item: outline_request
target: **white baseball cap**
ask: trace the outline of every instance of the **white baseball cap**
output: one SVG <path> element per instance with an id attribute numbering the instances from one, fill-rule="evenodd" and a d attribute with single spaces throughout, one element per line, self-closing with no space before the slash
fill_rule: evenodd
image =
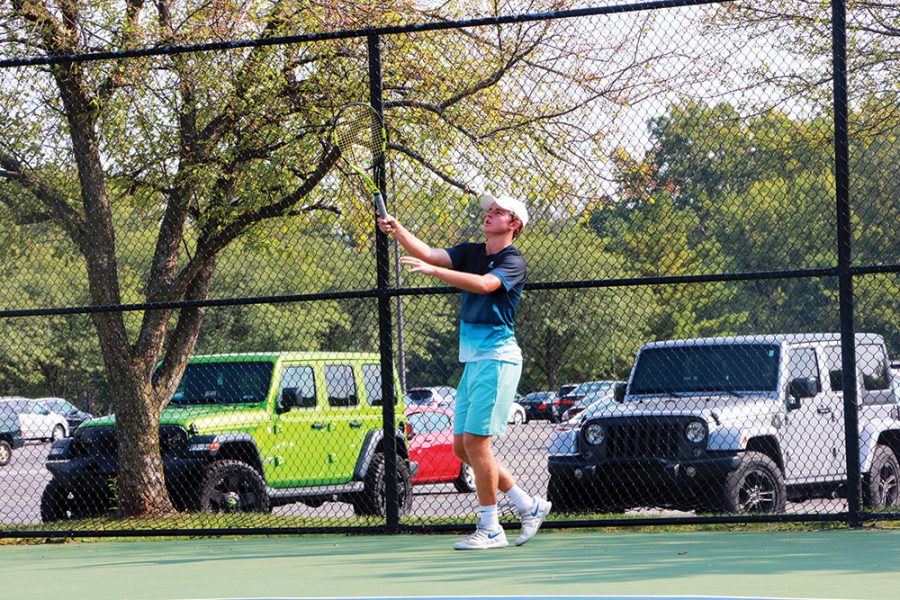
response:
<path id="1" fill-rule="evenodd" d="M 482 209 L 487 210 L 495 203 L 501 208 L 512 212 L 521 222 L 523 227 L 528 224 L 529 217 L 527 209 L 523 202 L 509 195 L 501 195 L 497 196 L 487 193 L 482 193 L 479 198 L 479 204 Z"/>

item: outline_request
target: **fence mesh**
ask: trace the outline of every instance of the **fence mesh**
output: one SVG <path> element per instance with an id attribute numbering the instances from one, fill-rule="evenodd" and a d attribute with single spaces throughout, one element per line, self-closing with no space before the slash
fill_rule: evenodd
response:
<path id="1" fill-rule="evenodd" d="M 0 69 L 0 413 L 0 535 L 156 532 L 468 527 L 478 504 L 473 470 L 453 453 L 453 419 L 464 365 L 458 361 L 460 294 L 440 280 L 403 267 L 399 245 L 377 233 L 370 196 L 333 144 L 332 123 L 342 105 L 381 99 L 387 142 L 384 169 L 376 169 L 391 215 L 434 250 L 486 239 L 479 193 L 509 194 L 525 201 L 531 220 L 514 243 L 527 261 L 527 281 L 514 324 L 523 370 L 494 452 L 524 490 L 554 502 L 550 519 L 579 524 L 759 520 L 840 520 L 897 513 L 900 473 L 900 333 L 897 326 L 898 114 L 895 6 L 887 2 L 847 2 L 850 222 L 836 214 L 835 108 L 830 7 L 818 2 L 503 3 L 449 3 L 436 10 L 400 0 L 370 12 L 352 3 L 331 2 L 300 10 L 219 3 L 137 9 L 132 3 L 94 0 L 55 12 L 42 3 L 12 4 L 0 14 L 4 68 Z M 852 272 L 839 269 L 839 230 L 852 232 Z M 500 493 L 501 521 L 519 523 L 517 507 Z M 142 54 L 81 60 L 87 52 Z"/>

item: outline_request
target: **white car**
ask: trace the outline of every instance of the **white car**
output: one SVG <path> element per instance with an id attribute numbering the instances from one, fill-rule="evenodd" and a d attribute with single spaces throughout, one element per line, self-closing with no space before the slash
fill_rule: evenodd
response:
<path id="1" fill-rule="evenodd" d="M 22 397 L 2 397 L 0 401 L 0 410 L 18 416 L 22 437 L 26 440 L 35 440 L 48 441 L 60 439 L 67 436 L 69 432 L 68 422 L 65 417 L 49 410 L 34 400 Z"/>

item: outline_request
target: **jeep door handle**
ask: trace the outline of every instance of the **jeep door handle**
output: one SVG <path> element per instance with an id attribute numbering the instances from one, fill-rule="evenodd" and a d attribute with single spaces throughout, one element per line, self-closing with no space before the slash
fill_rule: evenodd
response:
<path id="1" fill-rule="evenodd" d="M 349 422 L 350 429 L 351 428 L 357 429 L 362 427 L 363 423 L 361 422 Z"/>
<path id="2" fill-rule="evenodd" d="M 817 409 L 817 413 L 820 414 L 824 415 L 831 414 L 832 410 L 830 407 L 824 406 L 819 406 Z"/>
<path id="3" fill-rule="evenodd" d="M 322 430 L 326 428 L 326 424 L 322 423 L 313 423 L 311 426 L 312 429 L 318 430 Z"/>

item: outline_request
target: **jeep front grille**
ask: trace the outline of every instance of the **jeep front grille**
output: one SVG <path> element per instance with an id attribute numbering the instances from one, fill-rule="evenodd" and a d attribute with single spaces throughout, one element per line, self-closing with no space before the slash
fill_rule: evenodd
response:
<path id="1" fill-rule="evenodd" d="M 112 427 L 91 427 L 76 431 L 71 451 L 73 456 L 88 456 L 115 457 L 117 453 L 117 445 L 116 430 Z M 159 430 L 162 455 L 180 455 L 187 451 L 188 435 L 185 429 L 176 425 L 162 425 Z"/>
<path id="2" fill-rule="evenodd" d="M 607 458 L 661 458 L 678 456 L 682 425 L 676 421 L 639 419 L 641 420 L 614 420 L 606 422 L 606 438 Z"/>

